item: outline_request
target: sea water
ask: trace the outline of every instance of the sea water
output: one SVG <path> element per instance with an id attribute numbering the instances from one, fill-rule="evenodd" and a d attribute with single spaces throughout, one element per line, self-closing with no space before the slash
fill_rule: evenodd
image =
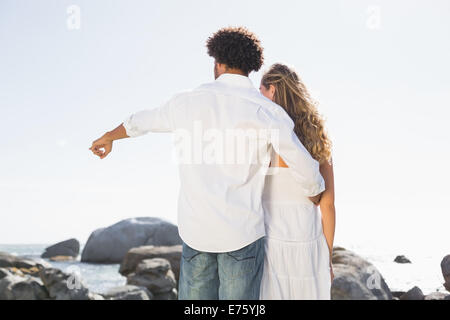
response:
<path id="1" fill-rule="evenodd" d="M 407 291 L 415 286 L 419 287 L 425 295 L 437 291 L 449 294 L 443 286 L 444 281 L 440 265 L 443 257 L 450 252 L 437 248 L 431 248 L 418 250 L 417 247 L 411 246 L 410 247 L 404 246 L 402 250 L 391 248 L 387 245 L 359 244 L 342 244 L 343 247 L 354 252 L 374 265 L 384 278 L 391 291 Z M 405 255 L 412 263 L 397 263 L 393 261 L 397 255 Z"/>

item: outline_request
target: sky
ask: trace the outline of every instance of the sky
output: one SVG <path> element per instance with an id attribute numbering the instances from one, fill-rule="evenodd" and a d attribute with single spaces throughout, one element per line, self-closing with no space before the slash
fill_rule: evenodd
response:
<path id="1" fill-rule="evenodd" d="M 337 220 L 335 244 L 365 244 L 388 250 L 410 248 L 450 250 L 447 233 L 450 222 L 448 205 L 450 172 L 447 162 L 450 156 L 448 123 L 450 102 L 450 2 L 446 0 L 422 1 L 324 1 L 200 1 L 131 1 L 93 0 L 49 1 L 1 0 L 0 6 L 0 115 L 0 243 L 52 243 L 74 237 L 84 243 L 92 231 L 130 217 L 149 216 L 162 217 L 176 224 L 176 207 L 179 184 L 177 170 L 172 158 L 172 139 L 170 134 L 155 133 L 136 138 L 115 141 L 111 155 L 101 161 L 88 150 L 93 140 L 117 126 L 133 112 L 159 106 L 175 93 L 213 80 L 213 59 L 206 54 L 205 41 L 215 31 L 224 26 L 245 26 L 258 35 L 265 50 L 265 64 L 259 72 L 251 74 L 251 79 L 258 88 L 262 72 L 275 62 L 287 63 L 295 68 L 317 101 L 333 143 Z"/>

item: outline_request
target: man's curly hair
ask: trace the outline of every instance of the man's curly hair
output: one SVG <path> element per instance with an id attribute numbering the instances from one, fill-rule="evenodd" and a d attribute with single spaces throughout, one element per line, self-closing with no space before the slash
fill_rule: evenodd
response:
<path id="1" fill-rule="evenodd" d="M 210 37 L 208 39 L 206 45 L 208 50 L 208 54 L 216 60 L 216 62 L 224 64 L 231 68 L 236 68 L 248 74 L 252 71 L 258 71 L 264 62 L 263 49 L 259 40 L 256 35 L 244 27 L 227 27 L 219 30 Z"/>

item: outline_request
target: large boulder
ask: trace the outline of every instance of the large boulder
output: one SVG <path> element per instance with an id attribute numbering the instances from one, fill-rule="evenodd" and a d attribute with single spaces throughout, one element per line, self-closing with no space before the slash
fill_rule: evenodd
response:
<path id="1" fill-rule="evenodd" d="M 131 273 L 127 276 L 127 284 L 145 287 L 150 290 L 156 300 L 162 299 L 161 296 L 165 298 L 169 293 L 169 297 L 172 292 L 176 291 L 176 282 L 175 277 L 171 269 L 170 263 L 168 260 L 160 258 L 156 258 L 152 259 L 146 259 L 140 262 L 137 267 L 135 272 Z"/>
<path id="2" fill-rule="evenodd" d="M 49 295 L 41 280 L 37 278 L 29 276 L 20 276 L 15 274 L 4 268 L 0 268 L 0 300 L 42 300 L 49 299 Z"/>
<path id="3" fill-rule="evenodd" d="M 115 287 L 108 290 L 103 296 L 108 300 L 151 300 L 153 297 L 152 293 L 146 288 L 132 285 L 125 285 L 123 286 Z"/>
<path id="4" fill-rule="evenodd" d="M 182 244 L 182 240 L 179 236 L 177 226 L 163 219 L 152 217 L 142 217 L 140 218 L 134 218 L 123 220 L 109 227 L 96 230 L 91 234 L 82 252 L 81 261 L 85 262 L 104 263 L 120 263 L 131 248 L 147 245 L 162 246 L 169 246 Z"/>
<path id="5" fill-rule="evenodd" d="M 446 255 L 441 262 L 441 268 L 444 279 L 444 286 L 450 293 L 450 255 Z"/>
<path id="6" fill-rule="evenodd" d="M 76 239 L 70 239 L 55 244 L 51 246 L 46 248 L 45 251 L 41 256 L 43 258 L 50 258 L 58 256 L 60 256 L 77 257 L 79 253 L 80 248 L 80 244 L 78 240 Z"/>
<path id="7" fill-rule="evenodd" d="M 146 259 L 161 258 L 168 260 L 170 262 L 171 268 L 175 275 L 176 280 L 179 280 L 180 267 L 180 263 L 182 251 L 182 245 L 177 245 L 175 246 L 144 246 L 133 248 L 129 250 L 121 264 L 119 271 L 122 275 L 126 276 L 131 273 L 135 271 L 137 267 L 140 262 Z"/>
<path id="8" fill-rule="evenodd" d="M 390 300 L 393 298 L 390 290 L 384 279 L 377 269 L 369 262 L 352 252 L 343 248 L 335 247 L 333 251 L 332 263 L 335 277 L 331 289 L 331 298 L 334 300 Z"/>
<path id="9" fill-rule="evenodd" d="M 89 291 L 80 278 L 76 273 L 66 273 L 58 269 L 54 268 L 50 268 L 48 269 L 42 269 L 39 274 L 42 281 L 44 285 L 47 289 L 49 293 L 50 298 L 56 300 L 94 300 L 95 298 Z"/>

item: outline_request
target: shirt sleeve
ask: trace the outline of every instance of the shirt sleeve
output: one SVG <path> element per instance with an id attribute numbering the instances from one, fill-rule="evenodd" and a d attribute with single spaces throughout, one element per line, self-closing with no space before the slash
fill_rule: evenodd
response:
<path id="1" fill-rule="evenodd" d="M 174 101 L 174 98 L 171 99 L 158 108 L 148 109 L 142 110 L 135 113 L 126 118 L 123 123 L 126 132 L 129 137 L 135 137 L 143 135 L 149 132 L 172 132 L 174 129 L 174 127 L 171 114 Z"/>
<path id="2" fill-rule="evenodd" d="M 265 111 L 261 107 L 260 111 L 269 122 L 270 131 L 269 135 L 270 143 L 275 150 L 292 170 L 295 179 L 300 183 L 303 188 L 305 195 L 311 197 L 319 194 L 325 190 L 325 182 L 319 170 L 319 162 L 313 158 L 300 141 L 294 131 L 294 123 L 287 114 L 278 116 Z"/>

